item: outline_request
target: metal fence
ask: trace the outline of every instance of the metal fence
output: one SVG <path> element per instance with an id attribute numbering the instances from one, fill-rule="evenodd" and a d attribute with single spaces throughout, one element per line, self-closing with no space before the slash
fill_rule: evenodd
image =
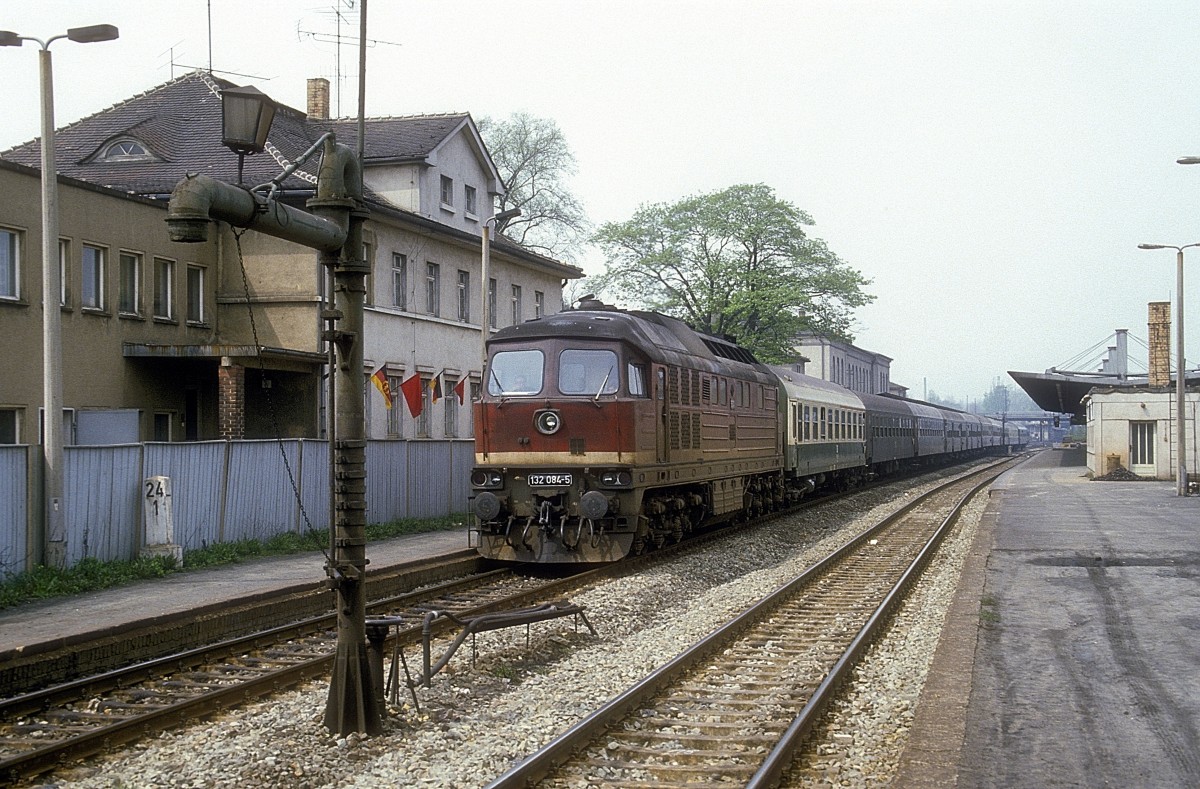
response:
<path id="1" fill-rule="evenodd" d="M 175 542 L 185 550 L 244 539 L 264 539 L 282 533 L 326 529 L 330 522 L 328 448 L 326 441 L 297 439 L 260 441 L 164 443 L 109 446 L 69 446 L 64 448 L 64 483 L 68 560 L 72 565 L 87 557 L 107 560 L 135 558 L 143 543 L 144 480 L 156 476 L 170 477 Z M 367 518 L 369 523 L 464 513 L 468 510 L 473 449 L 471 440 L 377 441 L 367 442 Z M 36 476 L 37 447 L 0 445 L 0 579 L 27 570 L 40 552 L 40 501 Z"/>

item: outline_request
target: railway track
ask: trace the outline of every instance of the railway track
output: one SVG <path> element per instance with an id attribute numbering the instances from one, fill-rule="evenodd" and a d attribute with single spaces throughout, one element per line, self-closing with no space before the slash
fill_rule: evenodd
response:
<path id="1" fill-rule="evenodd" d="M 916 579 L 967 501 L 1016 461 L 1008 460 L 953 480 L 917 498 L 672 660 L 490 784 L 489 789 L 529 786 L 613 786 L 762 787 L 775 785 L 839 686 Z"/>
<path id="2" fill-rule="evenodd" d="M 72 681 L 0 701 L 0 784 L 26 778 L 92 754 L 141 739 L 192 720 L 239 705 L 329 673 L 335 649 L 335 616 L 322 614 Z M 403 646 L 421 641 L 421 622 L 428 611 L 448 612 L 461 619 L 547 602 L 605 576 L 638 571 L 645 566 L 668 558 L 680 550 L 702 550 L 705 544 L 746 526 L 742 525 L 705 533 L 698 538 L 619 563 L 555 580 L 526 579 L 508 570 L 473 573 L 465 578 L 431 585 L 418 593 L 390 595 L 371 604 L 367 617 L 399 618 L 411 626 L 397 628 L 394 638 Z M 406 572 L 425 578 L 448 571 L 415 566 Z M 463 568 L 471 564 L 465 556 L 453 556 L 448 565 Z M 401 580 L 382 580 L 373 590 L 389 588 Z M 434 625 L 437 630 L 449 629 L 453 623 L 443 618 Z M 272 600 L 259 600 L 257 607 L 271 607 Z M 815 499 L 805 505 L 812 506 L 824 501 Z"/>
<path id="3" fill-rule="evenodd" d="M 6 699 L 0 701 L 0 785 L 39 774 L 58 765 L 287 688 L 316 677 L 329 674 L 336 649 L 336 616 L 327 614 Z M 449 612 L 459 618 L 474 617 L 544 601 L 566 586 L 579 583 L 578 576 L 561 579 L 525 578 L 507 569 L 486 571 L 418 591 L 373 601 L 367 615 L 399 618 L 412 625 L 399 628 L 395 636 L 403 645 L 421 641 L 424 615 L 431 611 Z M 435 623 L 436 630 L 449 629 L 451 622 L 444 618 Z"/>

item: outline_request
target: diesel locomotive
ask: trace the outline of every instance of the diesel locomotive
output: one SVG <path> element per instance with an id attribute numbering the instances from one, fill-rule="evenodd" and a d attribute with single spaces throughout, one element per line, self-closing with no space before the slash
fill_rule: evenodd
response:
<path id="1" fill-rule="evenodd" d="M 482 556 L 501 560 L 542 563 L 610 562 L 685 538 L 691 533 L 728 519 L 749 517 L 790 506 L 815 490 L 844 488 L 915 465 L 948 462 L 1025 443 L 1024 431 L 987 418 L 888 395 L 863 395 L 789 369 L 761 364 L 749 351 L 725 339 L 698 333 L 679 320 L 652 312 L 621 310 L 587 297 L 575 308 L 497 331 L 490 340 L 481 398 L 474 404 L 475 440 L 471 541 Z"/>

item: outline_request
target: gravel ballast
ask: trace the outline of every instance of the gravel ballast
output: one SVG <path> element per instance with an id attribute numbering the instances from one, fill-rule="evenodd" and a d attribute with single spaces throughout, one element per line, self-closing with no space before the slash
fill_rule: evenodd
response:
<path id="1" fill-rule="evenodd" d="M 857 494 L 755 530 L 753 543 L 725 541 L 638 574 L 607 581 L 571 597 L 585 608 L 599 638 L 563 619 L 533 625 L 528 648 L 525 627 L 480 635 L 475 665 L 469 649 L 461 651 L 427 689 L 418 689 L 419 712 L 408 703 L 388 714 L 381 736 L 335 738 L 321 724 L 329 683 L 322 680 L 43 777 L 31 786 L 114 787 L 343 787 L 481 787 L 608 700 L 857 533 L 912 496 L 934 485 L 904 482 Z M 978 498 L 938 555 L 937 563 L 904 605 L 886 639 L 870 649 L 848 689 L 826 720 L 830 745 L 804 757 L 808 766 L 789 777 L 792 786 L 879 785 L 893 775 L 950 598 L 984 503 Z"/>

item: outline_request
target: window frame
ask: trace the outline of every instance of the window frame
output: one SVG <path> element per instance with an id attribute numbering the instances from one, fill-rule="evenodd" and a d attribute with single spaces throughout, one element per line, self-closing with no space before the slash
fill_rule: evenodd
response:
<path id="1" fill-rule="evenodd" d="M 470 323 L 470 297 L 471 293 L 470 284 L 470 272 L 459 268 L 458 273 L 457 289 L 458 293 L 458 321 L 465 323 Z"/>
<path id="2" fill-rule="evenodd" d="M 450 177 L 444 174 L 440 174 L 440 188 L 439 197 L 442 208 L 454 211 L 454 180 Z"/>
<path id="3" fill-rule="evenodd" d="M 397 252 L 392 252 L 392 306 L 398 309 L 407 311 L 407 290 L 408 268 L 408 258 L 406 254 Z"/>
<path id="4" fill-rule="evenodd" d="M 176 312 L 174 294 L 175 279 L 174 275 L 176 261 L 169 258 L 154 256 L 153 261 L 154 268 L 153 277 L 153 294 L 152 317 L 159 320 L 174 321 Z M 161 301 L 166 301 L 165 310 L 160 311 Z M 165 272 L 165 277 L 160 278 L 160 274 Z"/>
<path id="5" fill-rule="evenodd" d="M 0 233 L 9 238 L 6 243 L 0 237 L 0 299 L 8 301 L 20 301 L 22 297 L 21 279 L 22 271 L 23 235 L 22 231 L 3 225 L 0 229 Z"/>
<path id="6" fill-rule="evenodd" d="M 99 245 L 84 243 L 81 249 L 81 285 L 80 290 L 81 308 L 95 312 L 105 312 L 107 295 L 105 284 L 107 266 L 108 248 Z M 89 298 L 89 289 L 91 293 Z"/>
<path id="7" fill-rule="evenodd" d="M 426 313 L 431 316 L 436 317 L 440 317 L 440 265 L 431 261 L 427 261 L 426 268 Z"/>
<path id="8" fill-rule="evenodd" d="M 206 323 L 205 299 L 205 291 L 206 267 L 189 263 L 186 267 L 186 291 L 185 320 L 190 325 L 202 325 Z M 195 290 L 193 288 L 193 271 L 197 274 Z"/>
<path id="9" fill-rule="evenodd" d="M 119 266 L 119 287 L 117 308 L 118 314 L 128 317 L 142 317 L 142 275 L 144 258 L 141 253 L 121 249 L 118 254 Z M 132 275 L 129 274 L 132 267 Z"/>

